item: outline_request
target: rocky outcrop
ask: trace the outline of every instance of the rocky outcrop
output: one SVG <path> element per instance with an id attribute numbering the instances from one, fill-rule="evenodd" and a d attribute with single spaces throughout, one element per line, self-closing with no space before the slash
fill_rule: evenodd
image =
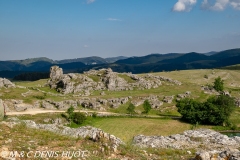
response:
<path id="1" fill-rule="evenodd" d="M 206 150 L 207 149 L 217 149 L 219 148 L 224 149 L 231 148 L 235 148 L 240 145 L 240 137 L 235 137 L 231 138 L 227 136 L 214 131 L 209 129 L 200 129 L 198 130 L 190 130 L 186 131 L 182 134 L 178 134 L 169 136 L 149 136 L 139 135 L 134 137 L 133 142 L 136 145 L 141 147 L 162 148 L 163 148 L 186 149 L 191 148 L 201 149 L 201 146 L 204 146 Z"/>
<path id="2" fill-rule="evenodd" d="M 107 69 L 106 69 L 102 77 L 101 76 L 101 80 L 105 85 L 108 90 L 115 91 L 128 90 L 129 86 L 127 82 L 128 81 L 126 81 L 122 78 L 117 75 L 117 73 L 112 71 L 113 70 L 109 68 Z"/>
<path id="3" fill-rule="evenodd" d="M 10 80 L 4 78 L 0 78 L 0 88 L 4 87 L 9 88 L 14 88 L 15 87 L 15 83 L 14 85 Z"/>
<path id="4" fill-rule="evenodd" d="M 15 111 L 19 112 L 24 111 L 29 109 L 33 109 L 34 108 L 39 107 L 39 104 L 36 103 L 40 103 L 36 101 L 34 105 L 25 103 L 23 103 L 23 100 L 7 99 L 3 101 L 5 102 L 4 103 L 6 112 Z"/>
<path id="5" fill-rule="evenodd" d="M 94 141 L 99 142 L 109 143 L 112 150 L 115 152 L 117 151 L 117 147 L 121 144 L 124 144 L 124 142 L 120 139 L 116 137 L 115 136 L 105 132 L 100 129 L 89 126 L 85 126 L 77 128 L 70 128 L 62 125 L 58 125 L 58 123 L 50 124 L 38 124 L 33 121 L 29 120 L 23 120 L 21 121 L 16 118 L 12 119 L 10 119 L 10 122 L 6 122 L 4 123 L 10 127 L 13 127 L 14 125 L 22 123 L 22 122 L 26 124 L 26 126 L 30 128 L 37 129 L 45 130 L 58 134 L 72 137 L 77 138 L 87 138 Z"/>
<path id="6" fill-rule="evenodd" d="M 200 151 L 196 152 L 196 157 L 192 160 L 239 160 L 240 158 L 240 151 L 237 149 L 226 149 L 228 150 L 220 151 L 215 150 L 211 151 Z"/>
<path id="7" fill-rule="evenodd" d="M 207 86 L 201 86 L 201 90 L 203 90 L 205 94 L 210 94 L 219 95 L 219 94 L 213 87 Z"/>
<path id="8" fill-rule="evenodd" d="M 113 72 L 111 68 L 105 69 L 96 70 L 92 70 L 88 71 L 83 74 L 72 74 L 74 73 L 67 74 L 63 74 L 62 69 L 57 66 L 53 66 L 50 70 L 50 79 L 48 80 L 48 84 L 51 88 L 55 89 L 60 92 L 65 94 L 70 93 L 77 93 L 82 92 L 82 96 L 83 95 L 87 96 L 91 94 L 91 91 L 97 90 L 98 91 L 108 90 L 113 91 L 132 90 L 135 88 L 141 90 L 147 89 L 156 88 L 162 85 L 161 80 L 167 81 L 174 84 L 181 85 L 181 83 L 177 81 L 163 77 L 159 76 L 154 76 L 150 74 L 146 76 L 141 76 L 135 75 L 131 73 L 121 73 Z"/>
<path id="9" fill-rule="evenodd" d="M 163 102 L 168 103 L 172 103 L 173 99 L 174 101 L 174 96 L 165 96 L 163 100 Z"/>
<path id="10" fill-rule="evenodd" d="M 124 97 L 122 98 L 115 98 L 109 99 L 107 100 L 110 105 L 110 107 L 114 108 L 118 108 L 120 105 L 125 104 L 129 101 L 129 98 L 128 97 Z"/>

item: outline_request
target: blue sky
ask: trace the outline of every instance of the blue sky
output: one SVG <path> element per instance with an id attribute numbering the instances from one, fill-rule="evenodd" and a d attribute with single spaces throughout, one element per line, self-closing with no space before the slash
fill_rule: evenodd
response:
<path id="1" fill-rule="evenodd" d="M 141 56 L 153 53 L 174 53 L 219 51 L 234 48 L 240 48 L 240 0 L 0 0 L 0 60 L 5 60 L 22 59 L 38 57 L 47 57 L 55 60 L 93 56 L 109 57 L 120 56 Z"/>

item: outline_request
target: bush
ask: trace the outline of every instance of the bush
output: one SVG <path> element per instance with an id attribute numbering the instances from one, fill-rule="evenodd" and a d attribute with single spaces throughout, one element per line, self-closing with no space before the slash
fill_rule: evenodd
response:
<path id="1" fill-rule="evenodd" d="M 221 96 L 212 97 L 208 98 L 207 101 L 202 103 L 188 98 L 180 100 L 181 101 L 177 102 L 176 107 L 178 108 L 178 112 L 182 115 L 182 119 L 193 124 L 199 123 L 201 124 L 205 124 L 222 125 L 229 122 L 229 118 L 234 109 L 235 106 L 234 99 L 228 96 L 224 95 L 219 95 Z"/>
<path id="2" fill-rule="evenodd" d="M 75 114 L 74 112 L 73 121 L 73 122 L 79 125 L 83 123 L 86 119 L 86 115 L 85 114 L 80 112 L 76 112 Z"/>
<path id="3" fill-rule="evenodd" d="M 151 106 L 148 100 L 145 100 L 143 104 L 144 112 L 144 113 L 148 114 L 151 109 Z"/>
<path id="4" fill-rule="evenodd" d="M 132 115 L 133 114 L 135 113 L 135 106 L 131 103 L 130 103 L 127 109 L 127 112 Z"/>
<path id="5" fill-rule="evenodd" d="M 224 87 L 224 81 L 219 77 L 215 79 L 213 87 L 216 91 L 223 91 Z"/>

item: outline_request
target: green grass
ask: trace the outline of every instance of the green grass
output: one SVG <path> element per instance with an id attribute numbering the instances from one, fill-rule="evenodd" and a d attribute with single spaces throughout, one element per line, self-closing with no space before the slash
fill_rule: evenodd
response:
<path id="1" fill-rule="evenodd" d="M 122 78 L 128 82 L 129 83 L 133 83 L 137 82 L 125 74 L 118 74 L 118 76 Z"/>
<path id="2" fill-rule="evenodd" d="M 110 117 L 108 118 L 94 118 L 88 119 L 86 123 L 85 124 L 91 125 L 95 127 L 100 128 L 105 131 L 118 137 L 127 143 L 131 142 L 133 137 L 140 134 L 147 135 L 164 135 L 164 136 L 172 134 L 180 133 L 184 131 L 189 129 L 191 125 L 186 123 L 181 122 L 177 120 L 168 119 L 162 118 L 138 118 L 132 117 L 134 118 L 118 117 Z"/>

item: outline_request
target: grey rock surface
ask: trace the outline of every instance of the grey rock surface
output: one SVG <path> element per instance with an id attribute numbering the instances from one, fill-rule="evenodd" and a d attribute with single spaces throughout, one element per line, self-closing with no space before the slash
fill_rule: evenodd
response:
<path id="1" fill-rule="evenodd" d="M 199 148 L 199 146 L 204 146 L 208 149 L 212 149 L 217 148 L 225 149 L 233 147 L 234 148 L 240 146 L 240 137 L 233 137 L 231 138 L 225 135 L 219 133 L 215 131 L 208 129 L 200 129 L 196 130 L 190 130 L 186 131 L 182 134 L 178 134 L 169 136 L 149 136 L 139 135 L 134 137 L 133 142 L 136 145 L 142 147 L 163 148 L 185 149 L 188 148 Z"/>
<path id="2" fill-rule="evenodd" d="M 9 88 L 14 88 L 15 86 L 15 84 L 14 84 L 9 80 L 5 78 L 0 78 L 0 88 L 4 87 Z"/>

